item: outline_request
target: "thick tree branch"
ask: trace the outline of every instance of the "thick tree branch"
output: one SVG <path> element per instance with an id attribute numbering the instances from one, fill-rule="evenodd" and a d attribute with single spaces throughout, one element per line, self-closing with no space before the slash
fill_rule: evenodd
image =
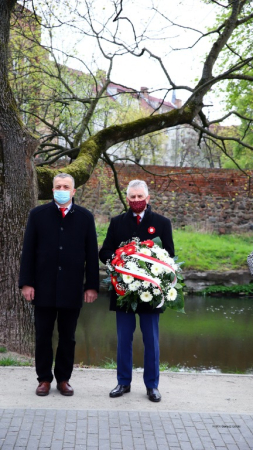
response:
<path id="1" fill-rule="evenodd" d="M 190 110 L 187 107 L 185 111 L 175 110 L 166 113 L 144 118 L 125 124 L 112 126 L 100 131 L 95 135 L 90 137 L 87 141 L 81 144 L 81 149 L 76 160 L 63 170 L 75 177 L 77 187 L 86 183 L 94 169 L 101 154 L 115 144 L 162 129 L 184 123 L 190 123 L 193 118 Z M 51 198 L 51 191 L 52 179 L 58 171 L 51 169 L 38 167 L 39 186 L 40 198 Z"/>

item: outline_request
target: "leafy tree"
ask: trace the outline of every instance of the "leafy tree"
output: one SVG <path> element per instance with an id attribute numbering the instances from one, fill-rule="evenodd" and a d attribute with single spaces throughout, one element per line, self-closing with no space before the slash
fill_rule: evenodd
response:
<path id="1" fill-rule="evenodd" d="M 233 142 L 230 146 L 229 154 L 232 158 L 223 158 L 223 166 L 229 168 L 233 168 L 237 165 L 244 169 L 253 169 L 253 154 L 251 148 L 253 145 L 253 106 L 252 93 L 253 95 L 252 85 L 245 80 L 241 80 L 237 83 L 229 82 L 227 86 L 227 90 L 228 94 L 227 99 L 227 106 L 231 108 L 236 108 L 240 119 L 236 128 L 236 134 L 234 129 L 233 135 L 238 135 L 239 142 Z M 240 143 L 241 139 L 250 147 L 246 147 Z M 253 76 L 253 69 L 247 73 Z M 234 159 L 236 163 L 235 165 Z"/>
<path id="2" fill-rule="evenodd" d="M 233 135 L 238 138 L 235 140 L 231 140 L 226 150 L 221 157 L 223 167 L 232 168 L 239 167 L 245 169 L 253 169 L 253 156 L 252 152 L 253 140 L 253 127 L 252 123 L 253 117 L 253 102 L 252 95 L 253 91 L 252 82 L 253 77 L 252 54 L 252 36 L 253 30 L 252 15 L 252 1 L 247 1 L 243 6 L 243 14 L 239 20 L 245 23 L 243 27 L 236 27 L 228 43 L 221 52 L 220 61 L 216 70 L 223 70 L 224 65 L 235 67 L 235 70 L 227 74 L 226 81 L 220 88 L 226 110 L 230 111 L 229 115 L 233 115 L 237 117 L 236 126 L 227 126 L 223 131 L 223 135 L 227 135 L 230 139 Z M 229 20 L 229 11 L 227 7 L 223 9 L 217 18 L 216 26 L 221 21 Z M 218 140 L 216 145 L 219 146 Z"/>
<path id="3" fill-rule="evenodd" d="M 96 8 L 99 2 L 75 2 L 71 11 L 67 10 L 64 1 L 57 2 L 57 6 L 49 1 L 42 4 L 50 8 L 43 18 L 43 24 L 47 25 L 47 18 L 53 18 L 54 26 L 64 30 L 67 23 L 73 32 L 83 32 L 83 38 L 87 39 L 87 50 L 92 39 L 96 40 L 98 47 L 108 63 L 106 79 L 102 86 L 97 84 L 97 88 L 91 98 L 82 97 L 79 101 L 85 111 L 81 116 L 79 129 L 74 131 L 74 138 L 66 149 L 70 155 L 76 150 L 76 158 L 64 170 L 75 177 L 77 186 L 84 184 L 89 178 L 101 155 L 106 153 L 112 146 L 129 140 L 183 124 L 190 125 L 200 132 L 200 139 L 206 136 L 220 141 L 221 149 L 225 152 L 228 141 L 237 142 L 253 151 L 253 148 L 241 137 L 224 137 L 212 132 L 204 111 L 205 96 L 209 91 L 225 81 L 247 80 L 251 84 L 253 77 L 244 73 L 251 68 L 253 57 L 251 53 L 246 56 L 236 55 L 226 61 L 220 71 L 217 64 L 222 51 L 227 48 L 235 33 L 239 32 L 253 22 L 252 2 L 247 0 L 234 0 L 223 4 L 213 0 L 208 0 L 210 4 L 227 11 L 226 20 L 220 19 L 218 25 L 210 32 L 200 34 L 197 40 L 214 35 L 214 41 L 211 45 L 203 62 L 201 74 L 195 85 L 177 85 L 170 73 L 170 66 L 144 44 L 148 43 L 148 25 L 141 22 L 135 10 L 135 3 L 125 12 L 123 2 L 106 3 L 106 8 L 97 14 Z M 22 121 L 8 79 L 8 45 L 11 13 L 16 5 L 16 0 L 1 0 L 0 5 L 0 201 L 1 217 L 0 222 L 1 256 L 0 266 L 1 306 L 2 313 L 0 321 L 1 339 L 5 345 L 23 351 L 31 351 L 31 340 L 29 334 L 31 330 L 30 312 L 17 291 L 17 278 L 23 233 L 28 212 L 36 203 L 37 195 L 37 173 L 39 197 L 44 199 L 51 198 L 52 178 L 58 171 L 45 166 L 34 168 L 33 157 L 37 143 Z M 167 83 L 166 92 L 185 90 L 190 94 L 181 108 L 166 112 L 145 117 L 123 124 L 115 124 L 98 131 L 88 137 L 86 133 L 93 112 L 102 98 L 111 76 L 112 65 L 123 57 L 126 53 L 141 59 L 147 55 L 158 63 L 158 70 L 162 70 Z M 74 89 L 65 85 L 65 99 L 54 97 L 55 108 L 69 102 L 74 96 Z M 62 67 L 52 40 L 44 44 L 44 48 L 55 56 L 55 67 L 61 77 Z M 162 25 L 160 20 L 158 32 L 168 30 L 169 18 L 153 6 L 152 13 L 164 21 Z M 54 71 L 49 70 L 48 75 L 55 80 Z M 124 25 L 127 25 L 127 36 L 124 40 Z M 46 62 L 42 60 L 41 65 L 47 66 Z M 64 86 L 64 76 L 61 82 Z M 42 24 L 38 15 L 37 20 Z M 42 8 L 39 13 L 44 13 Z M 201 120 L 196 120 L 197 115 Z"/>
<path id="4" fill-rule="evenodd" d="M 40 140 L 40 145 L 35 155 L 37 166 L 55 162 L 67 154 L 67 163 L 77 157 L 79 141 L 85 140 L 99 130 L 117 123 L 124 123 L 147 116 L 148 112 L 141 110 L 135 93 L 129 94 L 123 91 L 119 96 L 113 98 L 109 92 L 103 92 L 99 102 L 91 98 L 96 94 L 100 86 L 109 86 L 105 71 L 98 71 L 94 74 L 72 69 L 64 64 L 59 64 L 52 50 L 46 50 L 41 44 L 41 24 L 37 22 L 31 11 L 27 10 L 23 18 L 20 12 L 21 8 L 18 8 L 12 20 L 13 39 L 10 46 L 11 50 L 11 61 L 10 80 L 14 94 L 27 126 L 36 133 Z M 138 137 L 112 149 L 110 153 L 115 160 L 116 155 L 139 162 L 143 158 L 151 164 L 161 163 L 163 154 L 165 150 L 165 137 L 163 131 L 146 136 Z M 89 107 L 93 100 L 93 108 Z"/>
<path id="5" fill-rule="evenodd" d="M 105 102 L 102 97 L 108 83 L 103 71 L 97 71 L 96 75 L 90 72 L 87 74 L 69 67 L 65 64 L 65 60 L 58 62 L 56 52 L 52 45 L 52 37 L 50 32 L 50 47 L 45 47 L 41 42 L 42 19 L 31 11 L 17 5 L 12 17 L 12 38 L 10 44 L 11 54 L 10 69 L 10 81 L 14 95 L 23 118 L 28 128 L 36 133 L 39 139 L 39 146 L 35 155 L 37 164 L 42 165 L 51 163 L 68 154 L 67 161 L 75 159 L 79 151 L 79 144 L 100 128 L 98 124 L 101 120 L 95 110 L 100 99 L 100 110 L 106 111 Z"/>

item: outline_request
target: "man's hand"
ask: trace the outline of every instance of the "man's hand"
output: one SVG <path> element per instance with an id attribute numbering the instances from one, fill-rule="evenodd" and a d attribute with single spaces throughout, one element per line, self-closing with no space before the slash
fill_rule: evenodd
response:
<path id="1" fill-rule="evenodd" d="M 84 291 L 84 302 L 89 303 L 90 303 L 94 302 L 97 298 L 98 294 L 96 290 L 91 289 Z"/>
<path id="2" fill-rule="evenodd" d="M 30 286 L 23 286 L 22 289 L 22 294 L 27 301 L 30 302 L 33 300 L 34 300 L 34 296 L 35 292 L 34 288 Z"/>

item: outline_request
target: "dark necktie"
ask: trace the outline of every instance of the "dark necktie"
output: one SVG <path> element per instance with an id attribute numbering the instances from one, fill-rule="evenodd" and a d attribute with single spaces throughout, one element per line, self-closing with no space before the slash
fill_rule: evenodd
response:
<path id="1" fill-rule="evenodd" d="M 141 221 L 141 216 L 139 215 L 136 216 L 137 220 L 137 225 L 139 225 Z"/>
<path id="2" fill-rule="evenodd" d="M 66 213 L 64 212 L 66 212 L 68 208 L 60 207 L 59 209 L 61 212 L 63 219 L 65 217 Z"/>

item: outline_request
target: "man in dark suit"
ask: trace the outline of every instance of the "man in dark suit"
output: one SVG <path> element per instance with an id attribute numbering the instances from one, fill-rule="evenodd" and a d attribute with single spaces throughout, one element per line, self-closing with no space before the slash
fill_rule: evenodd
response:
<path id="1" fill-rule="evenodd" d="M 34 305 L 36 341 L 35 350 L 35 363 L 39 384 L 35 393 L 40 396 L 48 395 L 53 377 L 52 369 L 53 361 L 52 338 L 55 321 L 57 320 L 58 330 L 58 345 L 55 360 L 54 375 L 56 379 L 58 389 L 62 395 L 71 396 L 74 392 L 69 383 L 74 364 L 75 336 L 76 325 L 83 302 L 91 303 L 96 300 L 99 286 L 99 272 L 97 239 L 93 215 L 86 209 L 74 204 L 74 198 L 75 190 L 73 177 L 67 174 L 60 173 L 53 179 L 53 201 L 35 208 L 30 213 L 25 233 L 20 271 L 19 285 L 26 300 Z"/>
<path id="2" fill-rule="evenodd" d="M 100 259 L 105 264 L 107 260 L 111 260 L 113 255 L 122 242 L 128 241 L 137 236 L 142 241 L 159 236 L 164 247 L 173 258 L 174 254 L 174 247 L 170 220 L 152 211 L 149 202 L 150 198 L 147 186 L 145 182 L 140 180 L 134 180 L 129 183 L 127 190 L 127 201 L 130 207 L 127 213 L 117 216 L 111 220 L 105 240 L 99 254 Z M 158 389 L 159 377 L 159 318 L 160 308 L 154 309 L 147 303 L 143 303 L 138 305 L 136 312 L 139 314 L 140 325 L 143 337 L 144 347 L 144 382 L 147 389 L 147 394 L 150 401 L 158 402 L 162 399 Z M 117 306 L 117 294 L 113 289 L 111 296 L 110 309 L 116 312 L 118 347 L 117 345 L 117 373 L 118 385 L 110 393 L 110 398 L 118 397 L 126 393 L 130 392 L 132 376 L 132 347 L 133 335 L 136 325 L 136 315 L 132 312 L 126 312 L 124 309 Z"/>

